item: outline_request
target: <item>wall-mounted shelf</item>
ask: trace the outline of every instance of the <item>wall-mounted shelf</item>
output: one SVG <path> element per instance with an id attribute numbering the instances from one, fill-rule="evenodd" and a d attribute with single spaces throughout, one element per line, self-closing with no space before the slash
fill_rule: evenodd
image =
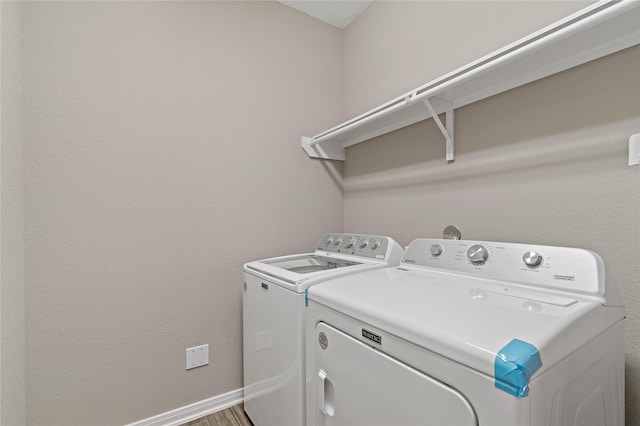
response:
<path id="1" fill-rule="evenodd" d="M 345 161 L 345 147 L 356 144 L 432 117 L 442 132 L 446 142 L 447 161 L 454 160 L 454 143 L 453 124 L 454 110 L 460 107 L 635 45 L 640 44 L 640 1 L 630 0 L 617 1 L 603 0 L 452 72 L 419 87 L 372 110 L 312 137 L 302 137 L 301 146 L 310 157 Z M 446 125 L 440 122 L 438 114 L 446 113 Z"/>

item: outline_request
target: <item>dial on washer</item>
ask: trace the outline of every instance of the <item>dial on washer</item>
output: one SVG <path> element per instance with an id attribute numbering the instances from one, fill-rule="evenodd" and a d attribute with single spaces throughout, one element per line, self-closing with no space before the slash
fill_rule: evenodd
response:
<path id="1" fill-rule="evenodd" d="M 346 248 L 350 248 L 354 246 L 356 243 L 356 239 L 355 237 L 351 237 L 347 244 L 346 243 Z"/>

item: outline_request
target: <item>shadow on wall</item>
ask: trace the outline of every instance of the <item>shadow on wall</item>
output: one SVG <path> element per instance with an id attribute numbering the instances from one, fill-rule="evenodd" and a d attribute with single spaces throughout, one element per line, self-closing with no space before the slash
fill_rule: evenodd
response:
<path id="1" fill-rule="evenodd" d="M 640 114 L 640 80 L 639 47 L 634 47 L 456 110 L 455 148 L 456 160 L 448 165 L 445 159 L 444 140 L 433 120 L 426 120 L 347 149 L 347 160 L 345 168 L 344 191 L 351 191 L 463 179 L 486 174 L 498 174 L 510 170 L 615 155 L 626 149 L 630 130 Z M 611 82 L 610 75 L 616 75 L 616 82 Z"/>
<path id="2" fill-rule="evenodd" d="M 348 173 L 344 180 L 343 186 L 345 191 L 354 191 L 412 185 L 449 182 L 483 176 L 497 176 L 512 171 L 539 168 L 546 165 L 555 165 L 568 161 L 574 162 L 616 156 L 626 147 L 629 133 L 621 130 L 619 124 L 615 123 L 600 127 L 596 132 L 593 128 L 562 134 L 562 143 L 558 143 L 558 136 L 532 140 L 478 151 L 471 156 L 460 154 L 455 162 L 446 164 L 443 149 L 439 160 L 419 161 L 421 159 L 431 159 L 439 155 L 422 155 L 415 153 L 412 157 L 412 163 L 394 167 L 382 167 L 372 171 L 360 170 L 361 174 Z M 396 159 L 385 156 L 383 161 L 398 163 Z M 425 127 L 420 123 L 414 127 Z M 421 141 L 425 146 L 428 142 Z"/>

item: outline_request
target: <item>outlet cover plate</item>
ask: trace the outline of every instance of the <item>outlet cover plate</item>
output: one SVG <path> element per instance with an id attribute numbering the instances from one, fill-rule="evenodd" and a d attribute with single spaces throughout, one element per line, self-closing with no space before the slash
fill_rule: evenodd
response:
<path id="1" fill-rule="evenodd" d="M 209 344 L 199 346 L 186 349 L 186 368 L 187 370 L 206 365 L 209 363 Z"/>

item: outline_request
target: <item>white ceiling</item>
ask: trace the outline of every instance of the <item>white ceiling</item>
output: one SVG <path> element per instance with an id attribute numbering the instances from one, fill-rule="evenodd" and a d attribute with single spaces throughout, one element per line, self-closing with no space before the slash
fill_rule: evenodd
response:
<path id="1" fill-rule="evenodd" d="M 366 10 L 373 1 L 361 0 L 310 0 L 284 1 L 280 0 L 281 3 L 322 21 L 342 29 L 346 27 L 362 13 Z"/>

